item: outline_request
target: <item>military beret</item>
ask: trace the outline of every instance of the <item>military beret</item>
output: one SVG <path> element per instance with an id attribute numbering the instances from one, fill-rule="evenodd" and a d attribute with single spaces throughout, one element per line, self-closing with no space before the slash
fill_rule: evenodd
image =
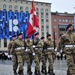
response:
<path id="1" fill-rule="evenodd" d="M 14 37 L 16 37 L 16 35 L 11 36 Z"/>
<path id="2" fill-rule="evenodd" d="M 22 35 L 22 33 L 18 33 L 18 36 Z"/>
<path id="3" fill-rule="evenodd" d="M 41 39 L 44 39 L 46 37 L 42 36 Z"/>
<path id="4" fill-rule="evenodd" d="M 36 34 L 35 32 L 35 36 L 40 34 L 38 33 L 38 31 Z"/>
<path id="5" fill-rule="evenodd" d="M 68 24 L 67 29 L 66 27 L 66 31 L 70 26 L 71 28 L 72 24 Z"/>
<path id="6" fill-rule="evenodd" d="M 50 35 L 51 37 L 51 34 L 47 34 L 47 39 Z"/>

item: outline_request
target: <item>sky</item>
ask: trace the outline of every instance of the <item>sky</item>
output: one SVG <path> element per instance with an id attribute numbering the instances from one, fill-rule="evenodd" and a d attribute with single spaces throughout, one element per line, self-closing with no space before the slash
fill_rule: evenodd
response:
<path id="1" fill-rule="evenodd" d="M 34 1 L 47 2 L 52 3 L 51 6 L 51 10 L 52 12 L 56 12 L 57 11 L 62 13 L 66 12 L 71 13 L 75 13 L 75 7 L 74 9 L 75 5 L 75 0 L 34 0 Z"/>

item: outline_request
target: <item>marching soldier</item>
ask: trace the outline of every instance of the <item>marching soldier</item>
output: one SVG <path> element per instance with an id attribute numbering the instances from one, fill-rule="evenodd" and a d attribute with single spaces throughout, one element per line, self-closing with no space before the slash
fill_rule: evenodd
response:
<path id="1" fill-rule="evenodd" d="M 31 75 L 32 74 L 31 67 L 33 59 L 32 53 L 33 55 L 34 52 L 32 47 L 33 45 L 32 40 L 31 42 L 30 37 L 27 37 L 27 39 L 25 43 L 26 43 L 26 48 L 24 58 L 26 60 L 27 64 L 27 73 Z"/>
<path id="2" fill-rule="evenodd" d="M 36 32 L 34 41 L 33 46 L 35 47 L 34 50 L 35 54 L 34 59 L 36 65 L 35 66 L 35 73 L 36 75 L 40 75 L 40 63 L 41 51 L 42 50 L 40 41 L 39 37 L 39 33 L 37 33 Z"/>
<path id="3" fill-rule="evenodd" d="M 17 71 L 17 64 L 18 66 L 17 61 L 16 54 L 15 50 L 12 50 L 12 46 L 14 42 L 16 39 L 16 35 L 13 35 L 12 38 L 12 42 L 11 40 L 8 46 L 8 55 L 12 54 L 12 56 L 13 68 L 14 75 L 17 75 L 16 69 Z"/>
<path id="4" fill-rule="evenodd" d="M 43 51 L 47 51 L 45 53 L 47 60 L 48 58 L 49 64 L 48 69 L 48 73 L 52 75 L 55 75 L 53 71 L 53 63 L 54 59 L 53 59 L 54 47 L 53 40 L 51 38 L 51 34 L 48 34 L 47 36 L 46 47 L 47 49 Z"/>
<path id="5" fill-rule="evenodd" d="M 59 53 L 62 47 L 63 49 L 64 47 L 64 51 L 66 55 L 66 57 L 68 68 L 67 75 L 75 75 L 75 33 L 73 33 L 73 29 L 72 24 L 69 24 L 66 29 L 67 29 L 66 33 L 61 36 L 59 40 L 58 46 L 57 49 Z"/>
<path id="6" fill-rule="evenodd" d="M 23 57 L 25 51 L 23 50 L 25 49 L 24 46 L 24 40 L 22 40 L 22 33 L 19 33 L 18 35 L 18 39 L 16 40 L 15 41 L 12 47 L 13 48 L 11 49 L 16 51 L 17 58 L 18 68 L 19 69 L 18 72 L 19 75 L 24 75 L 23 71 L 24 69 L 23 68 L 24 64 Z"/>
<path id="7" fill-rule="evenodd" d="M 47 74 L 46 65 L 46 57 L 44 49 L 45 50 L 46 49 L 44 37 L 42 35 L 41 39 L 41 43 L 43 47 L 42 54 L 42 67 L 41 72 Z"/>

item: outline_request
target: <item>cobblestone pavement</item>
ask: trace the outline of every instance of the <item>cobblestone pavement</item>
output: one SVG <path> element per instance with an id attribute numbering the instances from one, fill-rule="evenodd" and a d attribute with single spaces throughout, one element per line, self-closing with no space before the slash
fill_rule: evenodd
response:
<path id="1" fill-rule="evenodd" d="M 13 75 L 12 65 L 12 61 L 10 60 L 0 60 L 0 75 Z M 67 65 L 65 60 L 55 60 L 54 65 L 54 69 L 55 75 L 66 75 L 67 67 Z M 24 75 L 28 75 L 26 73 L 27 70 L 27 66 L 26 68 L 27 64 L 25 62 L 24 71 Z M 32 70 L 33 74 L 34 75 L 34 69 L 35 63 L 33 62 L 32 66 Z M 48 62 L 47 65 L 48 67 Z M 40 74 L 43 75 L 45 74 Z M 41 63 L 40 64 L 41 66 Z"/>

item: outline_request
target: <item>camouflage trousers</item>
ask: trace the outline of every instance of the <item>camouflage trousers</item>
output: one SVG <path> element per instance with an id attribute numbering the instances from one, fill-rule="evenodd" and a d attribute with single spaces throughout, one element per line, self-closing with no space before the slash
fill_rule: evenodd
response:
<path id="1" fill-rule="evenodd" d="M 17 68 L 18 66 L 18 62 L 16 54 L 12 55 L 12 56 L 13 68 L 14 73 L 16 73 Z"/>
<path id="2" fill-rule="evenodd" d="M 50 70 L 48 71 L 53 70 L 53 61 L 54 63 L 53 58 L 52 52 L 45 52 L 47 53 L 43 55 L 42 62 L 43 68 L 46 68 L 46 63 L 47 59 L 49 63 L 48 70 Z"/>
<path id="3" fill-rule="evenodd" d="M 66 54 L 66 58 L 67 62 L 68 70 L 70 74 L 71 75 L 75 75 L 75 53 L 73 57 L 73 54 Z"/>
<path id="4" fill-rule="evenodd" d="M 36 65 L 35 66 L 35 71 L 40 72 L 40 61 L 39 54 L 37 52 L 34 57 L 34 61 Z"/>
<path id="5" fill-rule="evenodd" d="M 24 62 L 28 63 L 27 64 L 27 73 L 31 73 L 31 67 L 33 60 L 32 54 L 26 53 L 25 53 L 23 57 L 24 58 Z"/>

